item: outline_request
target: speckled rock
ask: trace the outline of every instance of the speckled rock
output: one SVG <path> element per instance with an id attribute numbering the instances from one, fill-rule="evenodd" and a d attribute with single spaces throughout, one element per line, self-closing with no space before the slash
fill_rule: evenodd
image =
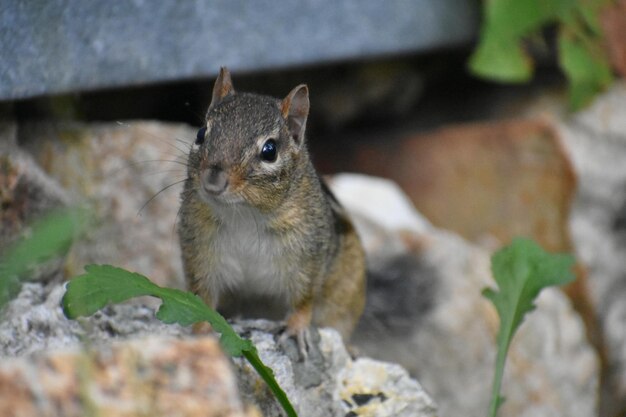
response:
<path id="1" fill-rule="evenodd" d="M 104 346 L 93 349 L 76 347 L 59 351 L 41 351 L 35 354 L 15 359 L 0 361 L 0 415 L 20 417 L 32 416 L 65 417 L 92 415 L 118 417 L 144 415 L 184 416 L 245 417 L 261 416 L 258 412 L 246 411 L 239 398 L 235 379 L 227 359 L 223 354 L 215 338 L 179 340 L 153 336 L 152 337 Z"/>
<path id="2" fill-rule="evenodd" d="M 332 187 L 339 199 L 353 214 L 368 254 L 372 273 L 369 278 L 366 311 L 354 337 L 354 343 L 361 352 L 375 358 L 399 363 L 411 372 L 438 402 L 441 415 L 485 415 L 488 406 L 495 356 L 495 343 L 498 321 L 494 307 L 480 295 L 482 288 L 492 284 L 488 252 L 451 233 L 433 228 L 413 210 L 404 194 L 398 194 L 396 186 L 385 180 L 351 175 L 341 175 L 334 178 Z M 543 291 L 537 302 L 538 308 L 528 317 L 513 341 L 506 369 L 503 388 L 507 400 L 500 411 L 499 416 L 596 416 L 599 365 L 594 351 L 587 340 L 581 319 L 572 308 L 567 298 L 557 288 Z M 385 199 L 375 199 L 376 203 L 369 203 L 372 196 L 387 195 Z"/>
<path id="3" fill-rule="evenodd" d="M 17 145 L 17 125 L 13 123 L 4 122 L 0 124 L 0 201 L 1 205 L 0 216 L 0 253 L 10 243 L 20 236 L 28 233 L 29 223 L 53 209 L 58 208 L 67 204 L 69 197 L 57 182 L 50 179 L 28 154 L 22 151 Z"/>
<path id="4" fill-rule="evenodd" d="M 18 296 L 2 310 L 0 317 L 0 357 L 24 356 L 40 351 L 57 350 L 78 345 L 86 339 L 92 344 L 97 345 L 115 340 L 145 337 L 156 334 L 163 336 L 177 336 L 189 334 L 188 330 L 176 325 L 166 325 L 154 318 L 154 307 L 141 303 L 112 305 L 87 318 L 82 318 L 78 321 L 66 319 L 60 307 L 61 299 L 65 291 L 64 285 L 54 284 L 47 286 L 37 283 L 25 283 Z"/>
<path id="5" fill-rule="evenodd" d="M 17 145 L 16 141 L 18 129 L 16 124 L 8 122 L 0 122 L 0 262 L 2 262 L 7 253 L 15 242 L 31 233 L 33 229 L 33 222 L 45 215 L 67 205 L 69 201 L 69 197 L 59 184 L 47 176 L 30 155 L 22 151 Z M 59 278 L 61 269 L 65 259 L 65 253 L 61 253 L 46 261 L 36 265 L 30 265 L 23 279 L 46 282 Z M 0 287 L 0 307 L 19 290 L 18 276 L 3 276 L 3 283 Z"/>
<path id="6" fill-rule="evenodd" d="M 76 203 L 86 205 L 94 212 L 98 227 L 90 231 L 80 245 L 75 246 L 66 269 L 69 275 L 81 273 L 84 265 L 91 263 L 109 263 L 147 275 L 157 283 L 172 286 L 182 286 L 182 272 L 179 247 L 175 230 L 175 225 L 179 202 L 180 183 L 186 176 L 186 160 L 188 144 L 196 135 L 189 126 L 145 122 L 118 124 L 27 124 L 19 129 L 19 146 L 30 152 L 51 178 L 62 185 Z"/>
<path id="7" fill-rule="evenodd" d="M 276 344 L 276 338 L 282 327 L 274 322 L 256 320 L 242 322 L 244 327 L 238 327 L 257 345 L 261 359 L 274 370 L 277 379 L 301 416 L 314 417 L 330 416 L 395 417 L 433 417 L 438 415 L 436 405 L 418 382 L 410 377 L 407 371 L 398 365 L 363 357 L 354 360 L 348 355 L 340 336 L 334 329 L 323 329 L 313 332 L 313 345 L 306 362 L 302 361 L 294 343 L 290 340 L 283 345 Z M 282 415 L 275 399 L 268 395 L 266 388 L 249 364 L 241 360 L 236 360 L 241 390 L 247 400 L 259 405 L 264 415 L 271 416 Z"/>
<path id="8" fill-rule="evenodd" d="M 137 410 L 164 415 L 196 416 L 197 410 L 206 410 L 217 395 L 223 395 L 225 401 L 215 406 L 227 415 L 243 415 L 241 404 L 254 405 L 267 417 L 284 415 L 265 384 L 243 359 L 233 359 L 233 368 L 223 365 L 224 359 L 217 351 L 213 336 L 191 337 L 188 328 L 163 324 L 154 317 L 154 308 L 141 303 L 129 303 L 107 307 L 93 316 L 76 321 L 66 320 L 59 305 L 65 289 L 58 284 L 49 290 L 39 283 L 24 284 L 19 296 L 9 304 L 0 317 L 0 416 L 7 409 L 24 410 L 22 415 L 66 416 L 84 415 L 89 406 L 103 415 L 118 415 Z M 436 417 L 436 406 L 416 381 L 400 366 L 363 358 L 351 360 L 338 333 L 330 329 L 314 331 L 308 360 L 303 363 L 292 339 L 280 344 L 278 340 L 284 324 L 256 319 L 256 321 L 235 322 L 235 328 L 244 336 L 253 340 L 263 361 L 274 370 L 277 379 L 301 416 L 399 416 Z M 31 404 L 27 398 L 36 391 L 43 401 Z M 169 406 L 185 401 L 176 415 Z M 159 396 L 159 401 L 150 404 L 149 395 Z M 239 394 L 233 394 L 233 385 L 238 385 Z M 58 408 L 49 411 L 50 404 L 58 404 Z M 5 389 L 11 380 L 15 386 Z"/>

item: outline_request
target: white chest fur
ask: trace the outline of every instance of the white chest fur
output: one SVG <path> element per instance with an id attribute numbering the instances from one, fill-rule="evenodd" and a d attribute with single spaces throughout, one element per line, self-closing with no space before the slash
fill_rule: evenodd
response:
<path id="1" fill-rule="evenodd" d="M 287 262 L 284 256 L 284 248 L 279 237 L 270 232 L 266 226 L 266 217 L 255 209 L 241 205 L 234 205 L 219 208 L 215 211 L 220 220 L 220 224 L 211 242 L 213 269 L 214 274 L 211 278 L 214 287 L 218 293 L 226 289 L 235 290 L 242 295 L 276 295 L 285 294 L 289 285 L 288 281 L 292 275 L 296 266 Z"/>

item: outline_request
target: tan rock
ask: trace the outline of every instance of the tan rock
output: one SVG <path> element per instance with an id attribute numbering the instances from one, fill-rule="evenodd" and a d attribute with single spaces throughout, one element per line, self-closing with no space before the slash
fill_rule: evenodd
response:
<path id="1" fill-rule="evenodd" d="M 499 243 L 507 243 L 514 237 L 519 235 L 533 237 L 548 250 L 562 251 L 571 248 L 567 225 L 568 215 L 576 184 L 572 169 L 560 143 L 558 135 L 549 123 L 536 119 L 531 120 L 483 123 L 444 128 L 425 134 L 403 136 L 390 146 L 389 142 L 360 146 L 357 152 L 355 169 L 361 172 L 394 180 L 407 194 L 418 210 L 436 226 L 454 231 L 472 241 L 495 237 Z"/>
<path id="2" fill-rule="evenodd" d="M 70 193 L 75 203 L 86 204 L 94 213 L 98 224 L 74 250 L 68 268 L 68 275 L 81 273 L 83 265 L 91 263 L 109 263 L 145 274 L 157 283 L 172 286 L 182 286 L 182 271 L 175 225 L 179 203 L 180 181 L 185 178 L 187 145 L 196 134 L 188 126 L 145 122 L 90 125 L 66 123 L 50 125 L 46 124 L 25 125 L 20 132 L 21 145 L 31 153 L 44 170 Z"/>
<path id="3" fill-rule="evenodd" d="M 124 417 L 129 416 L 191 416 L 250 417 L 261 415 L 253 410 L 245 410 L 239 399 L 236 382 L 228 361 L 213 338 L 205 338 L 189 340 L 175 340 L 152 337 L 93 350 L 75 349 L 52 352 L 41 352 L 30 356 L 0 361 L 0 415 L 19 417 L 41 416 L 78 417 L 89 415 Z"/>
<path id="4" fill-rule="evenodd" d="M 49 179 L 30 156 L 19 149 L 16 143 L 17 124 L 4 122 L 0 124 L 0 254 L 6 246 L 17 238 L 30 232 L 30 223 L 52 210 L 63 206 L 67 203 L 68 197 L 57 183 Z"/>

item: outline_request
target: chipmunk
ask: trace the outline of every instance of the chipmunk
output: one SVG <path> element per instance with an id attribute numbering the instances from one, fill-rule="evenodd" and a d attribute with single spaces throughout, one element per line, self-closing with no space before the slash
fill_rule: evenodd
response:
<path id="1" fill-rule="evenodd" d="M 329 326 L 338 330 L 347 341 L 362 313 L 365 301 L 365 259 L 360 241 L 348 216 L 315 171 L 306 147 L 305 131 L 309 110 L 308 89 L 306 85 L 298 85 L 282 100 L 256 94 L 235 92 L 228 69 L 222 68 L 215 83 L 205 125 L 200 129 L 188 157 L 188 173 L 181 196 L 180 218 L 178 228 L 187 285 L 211 307 L 233 314 L 255 314 L 270 318 L 278 314 L 287 316 L 286 337 L 294 336 L 302 353 L 307 349 L 309 325 Z"/>

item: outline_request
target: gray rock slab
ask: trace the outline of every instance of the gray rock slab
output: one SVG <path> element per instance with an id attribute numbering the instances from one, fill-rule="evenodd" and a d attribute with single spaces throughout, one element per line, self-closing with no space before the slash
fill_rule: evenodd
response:
<path id="1" fill-rule="evenodd" d="M 466 43 L 476 35 L 478 20 L 478 2 L 462 0 L 394 0 L 382 2 L 371 0 L 254 1 L 232 0 L 149 1 L 109 2 L 70 0 L 52 0 L 34 2 L 6 1 L 0 8 L 0 101 L 56 93 L 215 75 L 220 66 L 226 65 L 235 71 L 247 71 L 428 50 Z"/>

